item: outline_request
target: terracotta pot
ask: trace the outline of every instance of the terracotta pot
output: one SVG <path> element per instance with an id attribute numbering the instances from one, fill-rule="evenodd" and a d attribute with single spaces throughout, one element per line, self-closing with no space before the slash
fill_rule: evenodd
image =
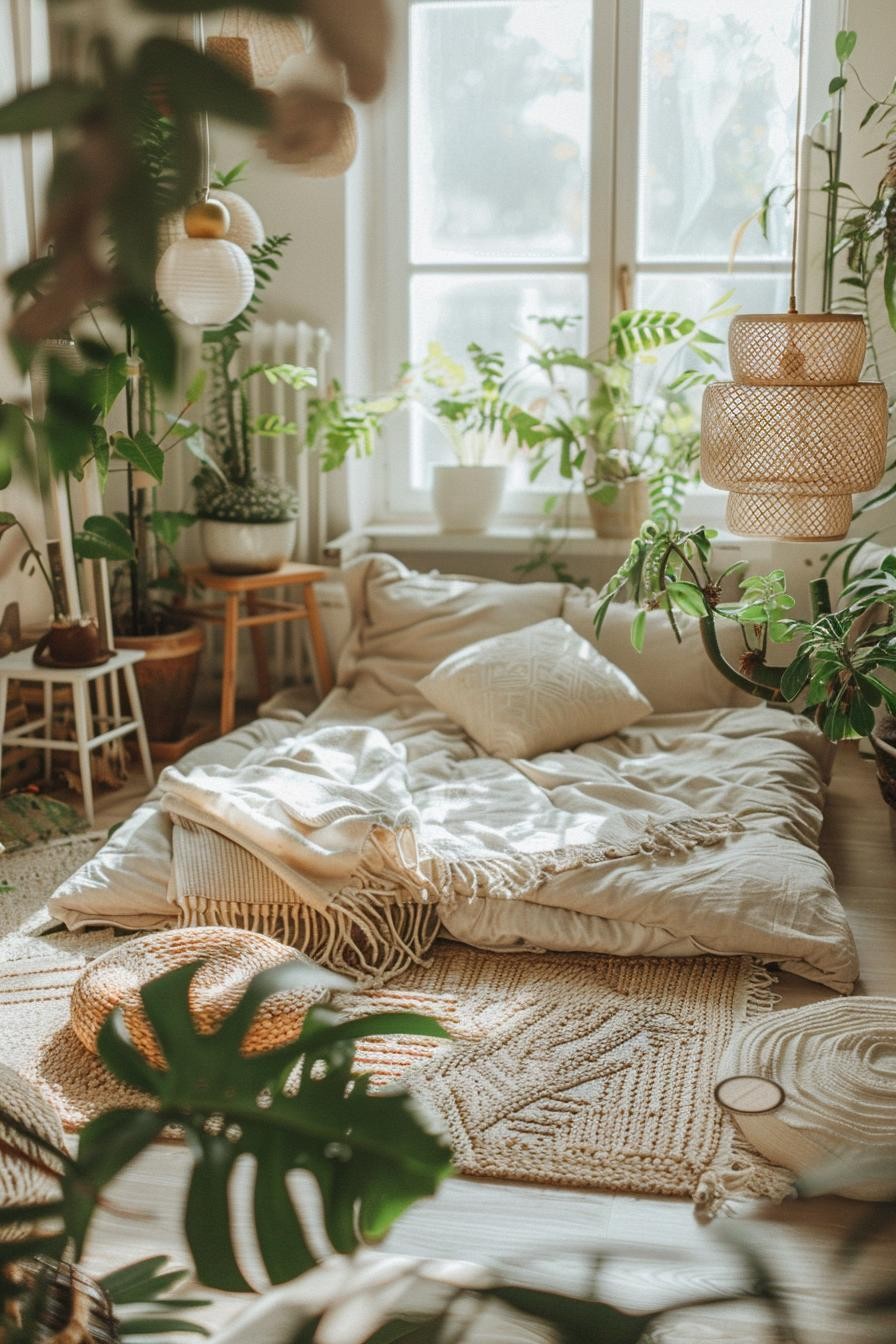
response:
<path id="1" fill-rule="evenodd" d="M 180 628 L 169 633 L 147 636 L 116 636 L 116 648 L 144 650 L 146 657 L 134 666 L 148 736 L 151 741 L 178 742 L 184 735 L 195 689 L 204 637 L 202 625 L 184 621 Z"/>
<path id="2" fill-rule="evenodd" d="M 634 478 L 621 483 L 616 497 L 611 504 L 603 504 L 586 492 L 586 501 L 596 535 L 600 538 L 629 540 L 637 535 L 643 522 L 650 516 L 649 484 L 642 478 Z"/>
<path id="3" fill-rule="evenodd" d="M 278 569 L 292 556 L 296 538 L 296 520 L 266 523 L 237 522 L 203 519 L 200 526 L 202 547 L 209 567 L 216 572 L 236 575 L 273 572 Z"/>

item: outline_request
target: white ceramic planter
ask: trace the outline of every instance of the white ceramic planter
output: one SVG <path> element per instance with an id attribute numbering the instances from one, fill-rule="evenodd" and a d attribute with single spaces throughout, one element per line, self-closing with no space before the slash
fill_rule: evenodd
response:
<path id="1" fill-rule="evenodd" d="M 201 523 L 201 540 L 207 563 L 216 572 L 228 574 L 250 574 L 274 571 L 292 557 L 296 536 L 296 523 L 294 519 L 285 522 L 257 523 L 221 521 L 204 519 Z"/>
<path id="2" fill-rule="evenodd" d="M 432 499 L 434 511 L 442 531 L 474 533 L 486 531 L 499 513 L 505 488 L 507 469 L 505 465 L 440 465 L 434 467 Z"/>

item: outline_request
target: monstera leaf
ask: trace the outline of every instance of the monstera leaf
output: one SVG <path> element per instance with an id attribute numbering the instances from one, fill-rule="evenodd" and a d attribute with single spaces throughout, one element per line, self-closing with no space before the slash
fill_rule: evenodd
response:
<path id="1" fill-rule="evenodd" d="M 239 1048 L 261 1004 L 272 995 L 308 986 L 346 986 L 349 982 L 297 961 L 261 972 L 249 985 L 241 1001 L 213 1034 L 196 1031 L 188 1003 L 189 986 L 200 962 L 172 971 L 142 987 L 141 998 L 167 1063 L 167 1069 L 155 1069 L 133 1045 L 119 1008 L 110 1015 L 99 1034 L 98 1052 L 115 1077 L 155 1098 L 157 1108 L 118 1109 L 96 1118 L 82 1133 L 78 1155 L 81 1198 L 69 1192 L 69 1231 L 81 1249 L 99 1190 L 170 1124 L 181 1126 L 192 1160 L 184 1226 L 200 1282 L 225 1291 L 250 1291 L 237 1259 L 232 1236 L 230 1181 L 237 1160 L 246 1154 L 254 1159 L 254 1218 L 257 1241 L 269 1280 L 278 1284 L 297 1276 L 314 1262 L 301 1214 L 295 1207 L 286 1181 L 291 1171 L 305 1169 L 319 1187 L 326 1233 L 333 1248 L 345 1254 L 362 1242 L 381 1237 L 406 1207 L 435 1190 L 451 1168 L 450 1151 L 444 1140 L 417 1111 L 410 1095 L 399 1086 L 371 1093 L 369 1077 L 354 1071 L 354 1044 L 359 1038 L 399 1033 L 443 1037 L 447 1034 L 435 1020 L 409 1013 L 376 1014 L 345 1021 L 331 1008 L 318 1003 L 309 1009 L 297 1040 L 261 1054 L 242 1055 Z"/>

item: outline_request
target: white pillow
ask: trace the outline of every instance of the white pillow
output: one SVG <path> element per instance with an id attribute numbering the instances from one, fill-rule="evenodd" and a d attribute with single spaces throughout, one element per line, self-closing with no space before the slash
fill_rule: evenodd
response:
<path id="1" fill-rule="evenodd" d="M 449 655 L 417 687 L 432 704 L 455 721 L 491 755 L 503 758 L 530 758 L 546 752 L 573 747 L 616 732 L 652 713 L 651 705 L 625 674 L 596 652 L 561 618 L 552 618 L 512 632 L 488 638 Z"/>
<path id="2" fill-rule="evenodd" d="M 631 625 L 637 609 L 633 603 L 612 603 L 608 610 L 599 639 L 595 642 L 593 620 L 598 596 L 591 589 L 567 595 L 561 615 L 588 642 L 626 674 L 651 703 L 656 714 L 756 705 L 758 701 L 732 684 L 713 666 L 703 647 L 698 619 L 675 613 L 682 640 L 678 643 L 665 612 L 658 609 L 647 613 L 646 635 L 642 654 L 633 648 L 630 637 Z M 722 651 L 731 665 L 737 669 L 743 646 L 740 630 L 733 622 L 719 620 L 716 627 Z"/>

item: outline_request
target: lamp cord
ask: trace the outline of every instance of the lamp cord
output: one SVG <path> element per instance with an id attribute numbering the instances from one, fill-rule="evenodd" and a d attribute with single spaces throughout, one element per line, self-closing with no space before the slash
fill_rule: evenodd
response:
<path id="1" fill-rule="evenodd" d="M 200 199 L 204 201 L 208 200 L 210 193 L 211 151 L 209 117 L 207 111 L 203 111 L 200 115 L 199 123 L 200 135 Z M 204 54 L 206 48 L 205 29 L 203 17 L 201 12 L 194 17 L 194 42 L 199 51 Z"/>
<path id="2" fill-rule="evenodd" d="M 806 22 L 806 0 L 801 0 L 799 46 L 797 103 L 796 112 L 794 165 L 795 169 L 793 203 L 792 246 L 790 284 L 789 313 L 794 314 L 798 312 L 796 295 L 797 281 L 798 226 L 799 216 L 798 208 L 802 158 L 802 115 Z"/>

